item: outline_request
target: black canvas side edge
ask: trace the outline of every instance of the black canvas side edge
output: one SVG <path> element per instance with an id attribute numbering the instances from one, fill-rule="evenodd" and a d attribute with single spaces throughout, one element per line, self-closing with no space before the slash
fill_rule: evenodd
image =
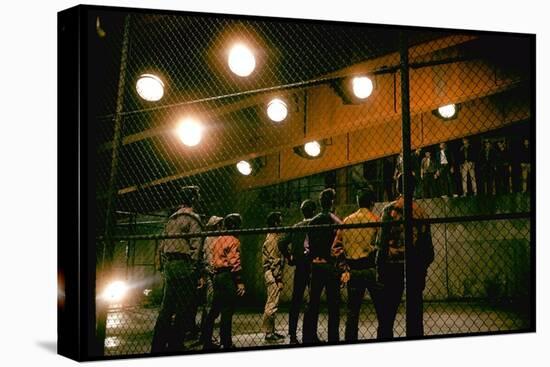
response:
<path id="1" fill-rule="evenodd" d="M 537 298 L 536 291 L 536 271 L 537 273 L 536 254 L 537 245 L 536 238 L 536 218 L 537 214 L 536 207 L 536 169 L 537 165 L 536 158 L 536 127 L 537 123 L 536 104 L 536 86 L 537 82 L 536 75 L 536 35 L 530 36 L 530 56 L 531 60 L 530 71 L 530 102 L 531 104 L 530 111 L 532 118 L 530 141 L 532 144 L 531 148 L 532 172 L 530 179 L 532 188 L 531 193 L 531 236 L 530 240 L 532 245 L 530 257 L 531 257 L 530 299 L 531 305 L 530 311 L 531 315 L 531 330 L 536 333 L 537 308 L 536 302 Z"/>
<path id="2" fill-rule="evenodd" d="M 81 350 L 81 360 L 90 360 L 94 356 L 103 354 L 104 345 L 98 342 L 96 331 L 96 264 L 99 248 L 96 240 L 97 236 L 96 171 L 95 159 L 97 152 L 97 127 L 92 116 L 97 116 L 98 112 L 91 107 L 90 98 L 94 98 L 95 94 L 91 90 L 90 79 L 95 77 L 90 72 L 91 56 L 89 50 L 90 27 L 95 27 L 89 21 L 89 9 L 85 6 L 79 5 L 80 35 L 79 43 L 81 58 L 79 62 L 81 73 L 80 78 L 80 111 L 81 145 L 80 149 L 81 157 L 79 162 L 81 179 L 80 186 L 80 192 L 81 207 L 80 211 L 82 227 L 80 235 L 81 247 L 80 261 L 82 286 L 86 288 L 81 292 L 81 325 L 82 329 Z"/>
<path id="3" fill-rule="evenodd" d="M 79 97 L 80 83 L 79 8 L 71 8 L 58 13 L 58 43 L 57 47 L 58 67 L 58 96 L 57 111 L 58 117 L 57 126 L 58 182 L 57 195 L 58 212 L 57 217 L 58 240 L 57 244 L 58 260 L 58 316 L 57 324 L 58 330 L 57 353 L 66 357 L 77 360 L 81 360 L 81 327 L 80 310 L 81 304 L 80 293 L 82 285 L 80 277 L 80 231 L 81 227 L 80 222 L 79 153 L 81 138 L 79 111 L 80 104 Z"/>

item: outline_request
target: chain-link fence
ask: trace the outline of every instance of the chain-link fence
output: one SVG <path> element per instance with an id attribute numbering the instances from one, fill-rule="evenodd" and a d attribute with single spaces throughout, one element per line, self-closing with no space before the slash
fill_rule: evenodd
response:
<path id="1" fill-rule="evenodd" d="M 96 10 L 88 14 L 89 122 L 97 133 L 97 224 L 96 325 L 99 355 L 154 354 L 376 340 L 381 339 L 533 330 L 533 279 L 531 213 L 533 130 L 531 106 L 533 47 L 530 36 L 244 17 Z"/>

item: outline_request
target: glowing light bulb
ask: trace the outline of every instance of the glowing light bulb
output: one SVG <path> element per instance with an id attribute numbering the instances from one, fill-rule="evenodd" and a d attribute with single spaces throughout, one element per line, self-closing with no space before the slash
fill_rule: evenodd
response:
<path id="1" fill-rule="evenodd" d="M 276 98 L 269 102 L 267 108 L 267 114 L 270 119 L 275 122 L 280 122 L 284 120 L 287 116 L 288 114 L 288 110 L 287 106 L 285 102 L 281 100 Z"/>
<path id="2" fill-rule="evenodd" d="M 158 101 L 163 97 L 164 93 L 164 84 L 160 78 L 152 74 L 142 74 L 138 79 L 136 83 L 136 89 L 139 96 L 143 99 L 147 101 L 153 102 Z"/>
<path id="3" fill-rule="evenodd" d="M 373 84 L 371 80 L 365 76 L 360 77 L 354 77 L 352 80 L 352 84 L 353 92 L 356 97 L 360 99 L 364 99 L 368 98 L 371 94 L 373 90 Z"/>
<path id="4" fill-rule="evenodd" d="M 255 58 L 253 53 L 248 47 L 240 43 L 233 46 L 229 52 L 228 61 L 228 65 L 231 71 L 237 75 L 241 77 L 247 77 L 254 71 L 256 64 Z"/>
<path id="5" fill-rule="evenodd" d="M 252 172 L 252 168 L 251 164 L 247 161 L 243 161 L 245 160 L 238 162 L 236 165 L 238 171 L 243 175 L 247 176 L 251 174 Z"/>
<path id="6" fill-rule="evenodd" d="M 312 157 L 316 157 L 320 155 L 321 151 L 321 144 L 316 141 L 311 141 L 313 142 L 309 142 L 304 145 L 304 150 L 306 153 L 307 154 Z"/>
<path id="7" fill-rule="evenodd" d="M 454 104 L 449 104 L 438 108 L 438 112 L 442 118 L 449 118 L 453 117 L 456 113 L 456 105 Z"/>
<path id="8" fill-rule="evenodd" d="M 176 132 L 182 143 L 190 147 L 198 145 L 202 139 L 203 131 L 203 126 L 197 121 L 191 118 L 187 118 L 179 123 L 176 129 Z"/>

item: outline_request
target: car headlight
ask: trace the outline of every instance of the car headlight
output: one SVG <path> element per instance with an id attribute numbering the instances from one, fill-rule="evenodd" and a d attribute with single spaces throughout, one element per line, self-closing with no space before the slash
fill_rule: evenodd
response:
<path id="1" fill-rule="evenodd" d="M 103 297 L 106 301 L 113 302 L 118 302 L 122 300 L 125 296 L 128 290 L 128 287 L 126 283 L 122 281 L 114 281 L 108 285 L 105 289 L 103 293 Z"/>

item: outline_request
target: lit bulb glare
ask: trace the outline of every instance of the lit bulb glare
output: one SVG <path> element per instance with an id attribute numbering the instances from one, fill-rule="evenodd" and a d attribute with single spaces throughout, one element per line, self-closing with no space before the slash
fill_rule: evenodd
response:
<path id="1" fill-rule="evenodd" d="M 442 118 L 449 118 L 453 117 L 456 113 L 456 108 L 455 104 L 449 104 L 438 108 L 438 112 Z"/>
<path id="2" fill-rule="evenodd" d="M 159 101 L 163 97 L 164 93 L 164 84 L 160 78 L 152 74 L 142 74 L 139 78 L 136 83 L 136 88 L 137 92 L 141 98 L 147 101 L 154 102 Z"/>
<path id="3" fill-rule="evenodd" d="M 192 147 L 200 143 L 202 139 L 203 130 L 203 126 L 199 122 L 189 118 L 184 120 L 180 122 L 176 130 L 178 136 L 184 145 Z"/>
<path id="4" fill-rule="evenodd" d="M 242 44 L 235 44 L 231 49 L 229 53 L 228 60 L 228 65 L 231 71 L 237 75 L 241 77 L 247 77 L 254 71 L 256 64 L 255 58 L 252 52 L 249 48 Z"/>
<path id="5" fill-rule="evenodd" d="M 285 102 L 279 99 L 274 99 L 268 103 L 267 110 L 267 114 L 270 119 L 275 122 L 280 122 L 284 120 L 287 116 L 288 114 L 288 110 L 287 106 Z"/>
<path id="6" fill-rule="evenodd" d="M 114 281 L 107 286 L 103 294 L 104 299 L 110 302 L 117 302 L 122 300 L 126 294 L 128 290 L 127 284 L 122 281 Z"/>
<path id="7" fill-rule="evenodd" d="M 236 166 L 238 171 L 243 175 L 247 176 L 251 174 L 252 172 L 252 167 L 250 163 L 246 161 L 239 161 Z"/>
<path id="8" fill-rule="evenodd" d="M 311 157 L 316 157 L 320 155 L 321 151 L 321 145 L 316 141 L 311 141 L 313 142 L 309 142 L 304 145 L 304 150 L 308 156 L 309 155 Z"/>
<path id="9" fill-rule="evenodd" d="M 356 97 L 360 99 L 365 99 L 370 96 L 373 90 L 373 84 L 371 80 L 365 76 L 360 77 L 354 77 L 352 80 L 352 84 L 353 92 Z"/>

